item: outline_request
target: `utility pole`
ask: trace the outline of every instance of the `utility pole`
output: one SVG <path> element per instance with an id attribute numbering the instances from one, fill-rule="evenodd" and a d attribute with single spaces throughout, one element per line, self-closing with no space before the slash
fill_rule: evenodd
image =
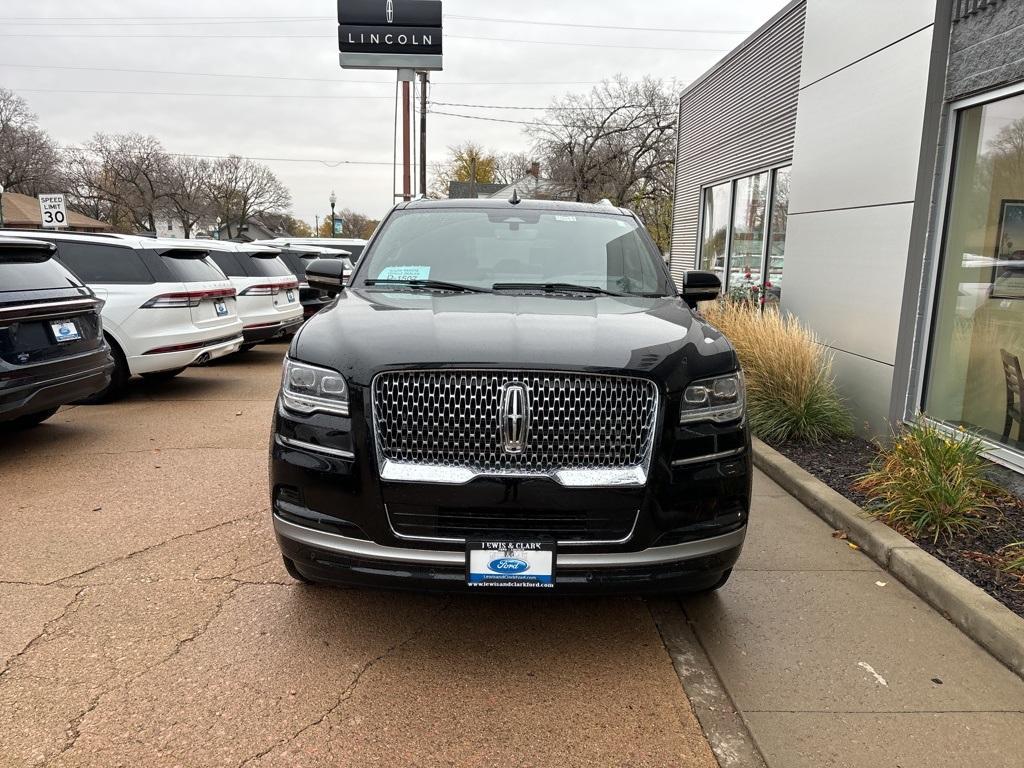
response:
<path id="1" fill-rule="evenodd" d="M 411 159 L 411 125 L 410 102 L 410 80 L 402 80 L 403 113 L 403 199 L 409 202 L 412 198 Z"/>
<path id="2" fill-rule="evenodd" d="M 426 158 L 427 124 L 427 91 L 429 79 L 428 72 L 420 72 L 421 86 L 420 125 L 420 174 L 419 191 L 421 196 L 426 197 L 427 191 L 427 163 Z"/>

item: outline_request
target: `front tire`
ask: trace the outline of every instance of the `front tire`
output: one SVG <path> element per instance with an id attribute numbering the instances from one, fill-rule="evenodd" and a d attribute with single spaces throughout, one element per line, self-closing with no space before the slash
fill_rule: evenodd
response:
<path id="1" fill-rule="evenodd" d="M 312 584 L 313 582 L 301 573 L 295 565 L 294 561 L 287 557 L 283 556 L 282 557 L 285 569 L 290 577 L 303 584 Z"/>
<path id="2" fill-rule="evenodd" d="M 5 423 L 2 426 L 7 429 L 14 431 L 32 428 L 37 426 L 58 412 L 58 406 L 38 412 L 22 416 Z"/>

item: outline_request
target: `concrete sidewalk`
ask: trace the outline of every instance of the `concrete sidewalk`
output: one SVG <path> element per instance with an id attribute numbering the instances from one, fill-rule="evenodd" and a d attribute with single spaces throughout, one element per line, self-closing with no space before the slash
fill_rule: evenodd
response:
<path id="1" fill-rule="evenodd" d="M 718 595 L 684 600 L 684 609 L 728 693 L 770 768 L 870 768 L 1019 767 L 1024 764 L 1024 682 L 864 555 L 832 536 L 830 527 L 758 471 L 756 479 L 752 526 L 744 554 L 729 584 Z"/>

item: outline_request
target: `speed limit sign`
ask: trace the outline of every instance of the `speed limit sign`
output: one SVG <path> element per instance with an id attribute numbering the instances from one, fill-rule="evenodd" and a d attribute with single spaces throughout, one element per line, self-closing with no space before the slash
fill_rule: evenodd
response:
<path id="1" fill-rule="evenodd" d="M 61 228 L 67 226 L 67 214 L 65 202 L 65 198 L 63 194 L 39 195 L 42 226 L 45 228 Z"/>

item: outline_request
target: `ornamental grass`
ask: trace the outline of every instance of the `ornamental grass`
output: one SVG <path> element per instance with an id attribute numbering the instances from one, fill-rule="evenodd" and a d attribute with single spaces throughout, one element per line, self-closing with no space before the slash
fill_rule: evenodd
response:
<path id="1" fill-rule="evenodd" d="M 792 440 L 816 444 L 833 437 L 845 437 L 851 435 L 851 418 L 837 390 L 832 372 L 832 357 L 813 332 L 791 316 L 784 317 L 776 308 L 768 307 L 762 311 L 755 303 L 722 301 L 702 305 L 702 313 L 709 322 L 723 332 L 732 342 L 744 371 L 747 388 L 748 415 L 753 433 L 768 442 L 777 443 Z"/>
<path id="2" fill-rule="evenodd" d="M 963 431 L 951 433 L 920 417 L 916 422 L 901 428 L 895 435 L 891 447 L 881 446 L 870 471 L 858 480 L 854 487 L 871 499 L 870 511 L 891 526 L 916 538 L 928 536 L 936 543 L 940 538 L 949 541 L 955 536 L 985 526 L 985 513 L 996 510 L 1004 492 L 984 475 L 987 463 L 982 457 L 983 445 L 978 439 Z"/>

